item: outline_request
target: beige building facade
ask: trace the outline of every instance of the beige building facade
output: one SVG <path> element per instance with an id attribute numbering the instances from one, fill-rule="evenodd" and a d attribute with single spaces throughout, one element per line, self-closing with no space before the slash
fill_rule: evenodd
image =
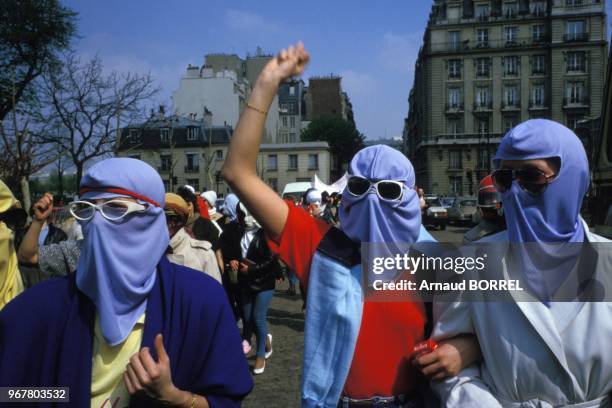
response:
<path id="1" fill-rule="evenodd" d="M 434 3 L 415 69 L 415 82 L 409 97 L 410 110 L 404 126 L 404 147 L 415 168 L 418 183 L 427 193 L 453 195 L 473 195 L 480 179 L 492 170 L 491 161 L 501 137 L 516 124 L 531 118 L 549 118 L 575 128 L 580 121 L 598 117 L 601 111 L 607 55 L 606 17 L 604 0 L 478 0 L 474 1 L 438 0 Z"/>

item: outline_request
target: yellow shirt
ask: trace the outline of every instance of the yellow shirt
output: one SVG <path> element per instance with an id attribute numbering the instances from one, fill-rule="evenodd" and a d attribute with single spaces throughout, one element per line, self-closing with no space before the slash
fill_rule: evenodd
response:
<path id="1" fill-rule="evenodd" d="M 144 328 L 145 314 L 143 314 L 137 322 L 132 331 L 124 342 L 115 346 L 109 346 L 104 339 L 100 326 L 99 315 L 96 315 L 93 345 L 92 372 L 91 401 L 91 408 L 121 408 L 128 407 L 130 396 L 123 379 L 129 359 L 140 350 Z"/>

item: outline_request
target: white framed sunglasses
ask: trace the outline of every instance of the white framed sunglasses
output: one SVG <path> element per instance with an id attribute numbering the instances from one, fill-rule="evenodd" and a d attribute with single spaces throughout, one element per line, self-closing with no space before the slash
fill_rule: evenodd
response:
<path id="1" fill-rule="evenodd" d="M 372 182 L 371 180 L 357 176 L 350 176 L 347 182 L 346 189 L 350 195 L 357 197 L 365 196 L 372 188 L 374 188 L 379 198 L 390 201 L 400 201 L 403 196 L 403 192 L 405 185 L 404 183 L 394 180 L 380 180 L 376 182 Z"/>
<path id="2" fill-rule="evenodd" d="M 83 221 L 87 221 L 93 218 L 97 210 L 103 217 L 110 221 L 118 221 L 122 219 L 130 213 L 146 211 L 147 206 L 139 203 L 116 199 L 118 200 L 110 200 L 98 205 L 88 201 L 75 201 L 69 203 L 69 212 L 77 219 Z"/>

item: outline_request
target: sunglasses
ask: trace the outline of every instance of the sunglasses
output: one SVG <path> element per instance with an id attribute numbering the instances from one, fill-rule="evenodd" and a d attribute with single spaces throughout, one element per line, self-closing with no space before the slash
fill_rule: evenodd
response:
<path id="1" fill-rule="evenodd" d="M 546 189 L 548 185 L 556 176 L 556 174 L 548 175 L 537 169 L 531 168 L 526 169 L 519 169 L 515 170 L 509 169 L 500 169 L 493 172 L 492 175 L 493 181 L 498 191 L 502 193 L 508 191 L 511 187 L 513 180 L 517 180 L 517 182 L 522 189 L 532 194 L 537 195 L 542 194 Z"/>
<path id="2" fill-rule="evenodd" d="M 69 212 L 77 219 L 83 221 L 87 221 L 93 218 L 96 211 L 99 211 L 103 217 L 110 221 L 119 221 L 129 214 L 135 212 L 144 212 L 148 208 L 145 205 L 129 201 L 117 200 L 111 200 L 98 205 L 88 201 L 76 201 L 69 203 Z"/>
<path id="3" fill-rule="evenodd" d="M 365 178 L 356 176 L 352 176 L 348 179 L 346 188 L 349 194 L 356 197 L 361 197 L 370 191 L 373 186 L 378 197 L 384 200 L 397 201 L 402 200 L 404 183 L 392 180 L 382 180 L 375 182 L 373 182 Z"/>

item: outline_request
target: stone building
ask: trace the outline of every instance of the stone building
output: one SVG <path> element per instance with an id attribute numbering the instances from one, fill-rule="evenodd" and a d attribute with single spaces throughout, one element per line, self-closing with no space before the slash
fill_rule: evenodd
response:
<path id="1" fill-rule="evenodd" d="M 404 147 L 415 168 L 418 184 L 423 186 L 428 193 L 461 195 L 474 194 L 478 181 L 492 170 L 491 159 L 503 134 L 520 122 L 532 118 L 549 118 L 565 124 L 573 130 L 580 121 L 600 117 L 607 53 L 606 17 L 604 0 L 435 0 L 415 68 L 414 84 L 409 96 L 409 112 L 404 125 Z"/>

